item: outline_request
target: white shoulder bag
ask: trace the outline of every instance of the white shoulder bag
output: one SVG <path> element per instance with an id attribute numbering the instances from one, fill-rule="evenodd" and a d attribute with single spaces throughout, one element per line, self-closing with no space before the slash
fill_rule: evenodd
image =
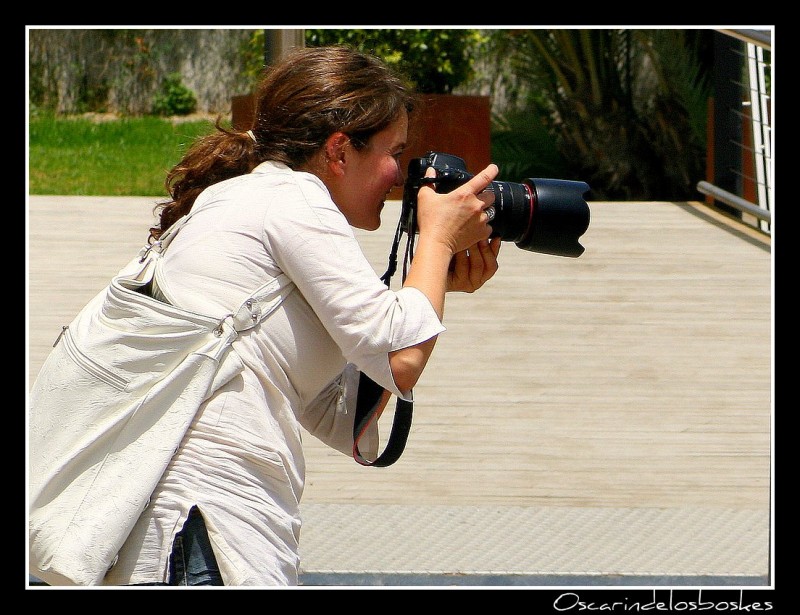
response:
<path id="1" fill-rule="evenodd" d="M 175 222 L 156 243 L 146 246 L 63 330 L 37 377 L 31 392 L 29 414 L 29 572 L 50 585 L 95 585 L 101 581 L 138 518 L 200 406 L 211 394 L 241 371 L 243 363 L 230 345 L 240 332 L 251 328 L 271 314 L 295 287 L 284 275 L 257 289 L 236 311 L 221 318 L 191 312 L 156 300 L 146 293 L 165 248 L 192 213 Z"/>

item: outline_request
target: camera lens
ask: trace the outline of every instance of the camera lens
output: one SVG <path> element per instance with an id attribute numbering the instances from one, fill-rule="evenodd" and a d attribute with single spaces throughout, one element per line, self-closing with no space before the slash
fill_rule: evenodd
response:
<path id="1" fill-rule="evenodd" d="M 524 184 L 508 182 L 492 181 L 491 186 L 495 196 L 494 205 L 496 212 L 495 217 L 491 224 L 495 235 L 499 235 L 503 241 L 511 241 L 516 243 L 522 240 L 528 232 L 531 222 L 533 211 L 533 194 L 531 188 Z"/>
<path id="2" fill-rule="evenodd" d="M 582 195 L 590 189 L 586 182 L 540 178 L 527 180 L 523 183 L 501 182 L 492 182 L 491 187 L 495 197 L 494 203 L 496 214 L 491 223 L 495 234 L 505 241 L 511 241 L 524 250 L 563 256 L 577 257 L 585 251 L 578 241 L 579 237 L 587 230 L 589 223 L 589 209 Z"/>
<path id="3" fill-rule="evenodd" d="M 560 256 L 576 257 L 585 252 L 578 239 L 588 229 L 590 213 L 583 196 L 590 188 L 586 182 L 554 179 L 529 178 L 520 183 L 492 181 L 486 190 L 491 189 L 494 195 L 495 216 L 490 222 L 494 236 L 498 236 L 504 241 L 514 242 L 521 249 Z M 437 192 L 449 192 L 470 179 L 472 175 L 467 172 L 464 160 L 456 156 L 435 152 L 428 152 L 425 157 L 409 161 L 408 174 L 404 189 L 403 206 L 399 228 L 410 234 L 416 233 L 415 215 L 417 194 L 422 185 L 429 183 L 435 184 Z M 436 169 L 436 179 L 432 182 L 423 177 L 428 167 Z"/>
<path id="4" fill-rule="evenodd" d="M 532 221 L 526 234 L 517 244 L 522 249 L 559 256 L 578 257 L 585 251 L 578 241 L 588 228 L 590 219 L 589 207 L 582 196 L 590 189 L 587 183 L 581 181 L 535 178 L 531 178 L 525 181 L 532 189 L 534 206 L 531 217 Z"/>

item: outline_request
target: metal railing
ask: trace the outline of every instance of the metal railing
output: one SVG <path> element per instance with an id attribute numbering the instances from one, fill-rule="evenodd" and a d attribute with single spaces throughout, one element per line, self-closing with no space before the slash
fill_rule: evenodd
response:
<path id="1" fill-rule="evenodd" d="M 760 30 L 718 30 L 715 45 L 715 94 L 712 107 L 707 180 L 697 183 L 697 190 L 710 197 L 709 202 L 717 201 L 738 214 L 742 219 L 766 233 L 771 233 L 772 213 L 774 203 L 772 105 L 772 31 Z"/>

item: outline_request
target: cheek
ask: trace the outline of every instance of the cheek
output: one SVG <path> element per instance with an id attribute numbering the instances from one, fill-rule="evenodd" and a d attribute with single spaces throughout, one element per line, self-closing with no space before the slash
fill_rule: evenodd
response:
<path id="1" fill-rule="evenodd" d="M 392 176 L 385 167 L 381 166 L 382 167 L 373 168 L 373 172 L 366 179 L 367 184 L 362 184 L 363 187 L 376 196 L 385 193 L 389 188 L 393 182 Z"/>
<path id="2" fill-rule="evenodd" d="M 390 187 L 394 186 L 399 178 L 399 170 L 397 163 L 392 159 L 391 161 L 383 166 L 381 176 L 384 183 Z"/>

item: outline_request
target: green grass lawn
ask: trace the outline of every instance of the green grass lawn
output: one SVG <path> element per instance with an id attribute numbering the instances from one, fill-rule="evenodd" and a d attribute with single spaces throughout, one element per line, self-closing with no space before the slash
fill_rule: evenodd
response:
<path id="1" fill-rule="evenodd" d="M 41 195 L 118 196 L 142 196 L 167 197 L 164 182 L 167 172 L 179 161 L 190 143 L 198 136 L 215 130 L 213 120 L 174 121 L 154 116 L 113 119 L 68 118 L 32 113 L 29 122 L 29 194 Z M 556 153 L 552 139 L 541 126 L 524 121 L 492 134 L 492 156 L 501 168 L 500 180 L 518 182 L 527 177 L 558 177 L 563 175 L 563 159 Z"/>
<path id="2" fill-rule="evenodd" d="M 29 123 L 29 194 L 129 196 L 166 196 L 164 181 L 168 170 L 178 162 L 188 146 L 196 137 L 213 131 L 213 120 L 173 122 L 168 119 L 155 117 L 126 118 L 107 121 L 78 118 L 55 118 L 51 116 L 32 117 Z"/>

